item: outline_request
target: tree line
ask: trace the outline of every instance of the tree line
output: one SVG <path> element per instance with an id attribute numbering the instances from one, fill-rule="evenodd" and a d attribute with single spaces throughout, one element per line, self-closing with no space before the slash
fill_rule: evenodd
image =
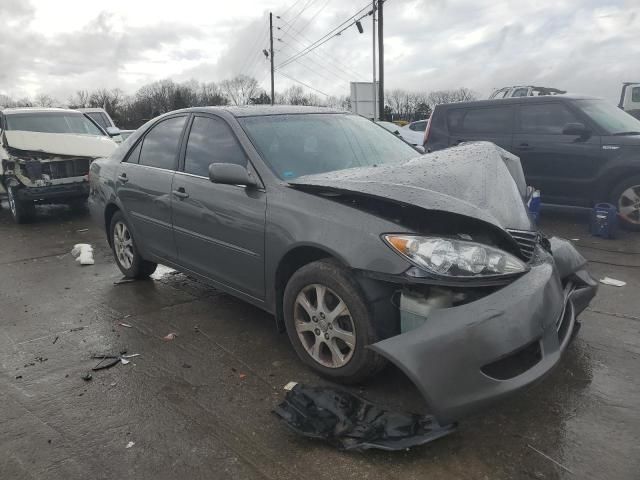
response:
<path id="1" fill-rule="evenodd" d="M 245 75 L 239 75 L 234 78 L 217 83 L 192 80 L 180 83 L 169 79 L 157 81 L 143 86 L 130 96 L 118 89 L 79 90 L 64 102 L 44 93 L 32 98 L 13 99 L 0 93 L 0 108 L 15 107 L 33 107 L 104 108 L 114 120 L 115 124 L 124 129 L 135 129 L 150 119 L 167 112 L 177 109 L 200 106 L 265 104 L 271 103 L 270 97 L 259 85 L 256 79 Z M 429 92 L 415 92 L 399 89 L 385 91 L 385 120 L 400 120 L 409 121 L 428 118 L 436 104 L 473 100 L 477 98 L 474 92 L 466 88 L 459 88 L 454 90 L 444 90 Z M 325 106 L 347 110 L 351 107 L 350 97 L 346 96 L 321 97 L 298 86 L 292 86 L 275 94 L 275 103 L 279 104 Z"/>

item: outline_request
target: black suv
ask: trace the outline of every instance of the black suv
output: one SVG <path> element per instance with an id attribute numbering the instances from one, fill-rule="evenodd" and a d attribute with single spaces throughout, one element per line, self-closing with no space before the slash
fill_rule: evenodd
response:
<path id="1" fill-rule="evenodd" d="M 592 97 L 569 95 L 513 98 L 439 105 L 435 107 L 425 138 L 425 148 L 429 151 L 439 150 L 464 142 L 481 140 L 490 141 L 520 157 L 528 184 L 541 189 L 543 201 L 547 203 L 590 207 L 599 202 L 607 201 L 617 206 L 624 224 L 634 230 L 640 230 L 640 121 L 604 100 Z"/>

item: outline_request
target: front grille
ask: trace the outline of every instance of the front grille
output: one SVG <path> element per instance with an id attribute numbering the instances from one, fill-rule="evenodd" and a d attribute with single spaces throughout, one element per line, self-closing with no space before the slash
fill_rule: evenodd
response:
<path id="1" fill-rule="evenodd" d="M 539 339 L 511 353 L 502 358 L 482 367 L 481 370 L 485 375 L 498 380 L 508 380 L 524 373 L 541 361 L 542 357 L 542 351 Z"/>
<path id="2" fill-rule="evenodd" d="M 517 243 L 519 247 L 522 257 L 529 261 L 532 257 L 534 253 L 536 245 L 537 245 L 540 239 L 539 232 L 535 231 L 528 231 L 507 229 L 508 232 Z"/>
<path id="3" fill-rule="evenodd" d="M 57 179 L 87 175 L 89 170 L 90 162 L 90 158 L 78 158 L 76 159 L 72 159 L 59 161 L 47 162 L 42 162 L 42 173 L 49 175 L 50 179 Z"/>

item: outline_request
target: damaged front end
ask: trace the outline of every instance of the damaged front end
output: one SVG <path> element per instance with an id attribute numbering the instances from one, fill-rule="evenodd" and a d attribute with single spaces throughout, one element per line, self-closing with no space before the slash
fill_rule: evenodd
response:
<path id="1" fill-rule="evenodd" d="M 87 197 L 89 190 L 88 177 L 90 164 L 97 157 L 110 154 L 115 149 L 113 142 L 87 136 L 15 131 L 5 131 L 3 135 L 0 153 L 2 187 L 13 189 L 16 200 L 26 202 L 50 202 Z"/>
<path id="2" fill-rule="evenodd" d="M 293 187 L 317 194 L 384 219 L 400 227 L 397 232 L 381 232 L 381 240 L 395 253 L 407 261 L 408 268 L 400 274 L 371 269 L 357 269 L 365 290 L 374 291 L 369 282 L 386 286 L 384 292 L 393 291 L 392 296 L 378 295 L 371 307 L 392 303 L 400 317 L 398 326 L 381 332 L 384 339 L 369 347 L 401 369 L 422 393 L 435 417 L 441 425 L 449 424 L 502 396 L 520 389 L 540 379 L 556 364 L 579 326 L 576 318 L 587 306 L 596 293 L 597 284 L 585 269 L 586 261 L 569 242 L 556 238 L 547 239 L 538 232 L 528 216 L 524 196 L 526 188 L 518 158 L 492 145 L 484 143 L 467 145 L 424 156 L 409 163 L 303 177 L 296 180 Z M 381 324 L 390 311 L 382 307 L 376 317 Z"/>
<path id="3" fill-rule="evenodd" d="M 407 278 L 397 278 L 398 282 L 406 283 L 400 292 L 399 304 L 402 330 L 400 334 L 371 345 L 372 349 L 399 367 L 419 388 L 436 418 L 443 424 L 456 420 L 478 409 L 487 403 L 536 381 L 555 365 L 579 326 L 576 318 L 587 306 L 596 293 L 597 285 L 585 269 L 586 260 L 565 240 L 553 238 L 549 241 L 551 253 L 540 246 L 536 247 L 528 272 L 504 286 L 455 288 L 410 282 Z"/>

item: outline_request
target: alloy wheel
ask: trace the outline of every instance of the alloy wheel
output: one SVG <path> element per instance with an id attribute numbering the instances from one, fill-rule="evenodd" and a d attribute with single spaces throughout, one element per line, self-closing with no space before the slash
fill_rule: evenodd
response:
<path id="1" fill-rule="evenodd" d="M 636 185 L 628 188 L 621 193 L 618 202 L 618 207 L 619 215 L 626 221 L 631 224 L 640 225 L 640 185 Z"/>
<path id="2" fill-rule="evenodd" d="M 353 356 L 356 345 L 356 334 L 354 321 L 345 302 L 332 289 L 320 284 L 311 284 L 302 289 L 297 296 L 294 307 L 294 325 L 299 338 L 307 353 L 318 363 L 329 368 L 340 368 L 347 364 Z"/>
<path id="3" fill-rule="evenodd" d="M 114 225 L 114 234 L 113 243 L 115 252 L 118 260 L 123 267 L 128 270 L 132 266 L 134 257 L 133 240 L 131 235 L 127 227 L 124 223 L 119 221 Z"/>

